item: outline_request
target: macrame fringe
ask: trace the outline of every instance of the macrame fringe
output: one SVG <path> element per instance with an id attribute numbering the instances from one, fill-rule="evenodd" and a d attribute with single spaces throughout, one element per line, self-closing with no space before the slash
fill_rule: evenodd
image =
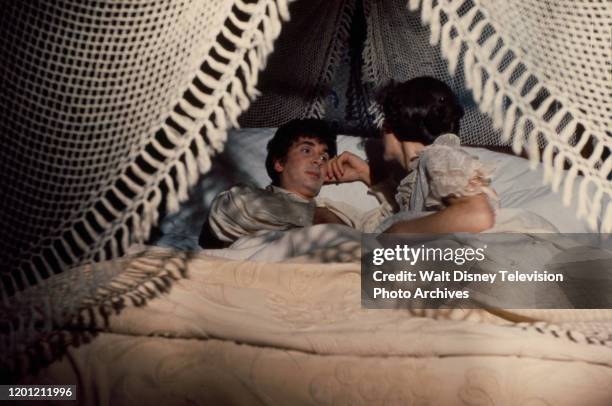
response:
<path id="1" fill-rule="evenodd" d="M 607 232 L 612 228 L 612 217 L 609 203 L 605 213 L 602 203 L 605 195 L 612 200 L 612 182 L 607 181 L 612 165 L 612 158 L 603 164 L 600 158 L 604 152 L 604 143 L 599 141 L 588 159 L 580 157 L 574 151 L 581 151 L 587 142 L 596 138 L 583 113 L 570 107 L 571 103 L 560 95 L 552 95 L 549 88 L 524 63 L 523 53 L 499 35 L 500 30 L 477 3 L 465 0 L 453 1 L 409 0 L 407 6 L 410 11 L 420 11 L 422 23 L 430 27 L 430 44 L 439 46 L 442 54 L 447 61 L 449 72 L 454 75 L 462 53 L 465 81 L 481 111 L 492 117 L 495 128 L 500 129 L 503 143 L 511 141 L 513 153 L 519 154 L 526 148 L 530 161 L 530 168 L 535 169 L 542 160 L 544 171 L 544 184 L 549 184 L 556 193 L 563 186 L 563 205 L 571 205 L 575 180 L 579 173 L 583 175 L 578 196 L 577 218 L 584 218 L 594 231 Z M 576 136 L 579 124 L 585 130 L 577 145 L 572 146 L 570 141 Z M 561 105 L 553 118 L 544 119 L 554 102 Z M 544 90 L 548 94 L 535 109 L 531 104 Z M 572 119 L 560 130 L 556 130 L 567 115 Z M 570 164 L 570 171 L 563 182 L 565 164 Z M 585 193 L 588 184 L 593 184 L 593 194 Z M 540 154 L 541 139 L 546 141 L 544 152 Z M 603 216 L 600 229 L 598 231 L 598 219 Z M 458 11 L 464 9 L 463 15 L 459 16 Z M 506 66 L 502 67 L 502 61 L 506 61 Z"/>
<path id="2" fill-rule="evenodd" d="M 139 158 L 154 171 L 147 170 L 136 160 L 118 177 L 135 196 L 126 196 L 116 185 L 110 188 L 110 194 L 131 210 L 120 212 L 105 196 L 100 199 L 100 204 L 115 220 L 110 221 L 95 207 L 89 213 L 103 232 L 96 232 L 94 227 L 89 226 L 84 229 L 95 243 L 87 246 L 81 238 L 75 239 L 76 232 L 70 233 L 85 253 L 77 257 L 63 238 L 57 239 L 70 258 L 70 264 L 66 262 L 51 244 L 50 250 L 58 263 L 62 264 L 65 274 L 75 274 L 68 268 L 96 258 L 101 261 L 116 258 L 127 251 L 134 241 L 141 242 L 147 239 L 151 229 L 157 222 L 161 201 L 160 186 L 165 187 L 166 210 L 170 213 L 177 211 L 181 202 L 188 198 L 188 188 L 196 183 L 199 175 L 207 172 L 211 165 L 210 154 L 222 150 L 227 137 L 228 123 L 238 127 L 237 118 L 258 94 L 255 88 L 260 70 L 264 67 L 268 55 L 273 49 L 273 43 L 280 33 L 281 22 L 289 19 L 288 4 L 291 0 L 263 0 L 254 4 L 236 0 L 234 4 L 241 11 L 252 16 L 248 24 L 238 23 L 240 27 L 247 28 L 239 36 L 224 27 L 221 33 L 236 46 L 235 52 L 229 52 L 217 43 L 211 48 L 228 62 L 220 63 L 209 53 L 200 66 L 208 65 L 218 69 L 223 67 L 222 75 L 217 79 L 203 70 L 197 71 L 187 89 L 200 105 L 191 104 L 185 97 L 176 103 L 185 114 L 172 110 L 166 123 L 162 125 L 158 134 L 150 138 L 149 146 L 162 160 L 157 158 L 144 148 Z M 17 293 L 7 301 L 6 309 L 12 309 L 17 316 L 29 322 L 20 322 L 17 328 L 9 326 L 9 334 L 2 336 L 2 348 L 11 348 L 0 357 L 0 362 L 6 361 L 22 343 L 32 344 L 42 333 L 34 328 L 34 320 L 23 313 L 29 314 L 33 304 L 25 305 L 18 298 L 29 296 L 35 290 L 42 294 L 31 296 L 40 298 L 46 296 L 37 286 L 49 286 L 44 283 L 28 288 L 23 294 Z M 92 279 L 93 284 L 82 281 L 68 287 L 81 292 L 89 286 L 100 296 L 99 289 L 107 283 L 107 279 Z M 61 325 L 73 314 L 65 311 L 58 315 L 53 313 L 57 307 L 66 310 L 66 306 L 57 306 L 51 303 L 43 313 L 49 313 L 49 318 L 57 321 L 54 325 Z M 148 283 L 138 287 L 137 292 L 144 294 L 155 289 L 157 283 Z M 200 91 L 197 81 L 213 90 L 210 94 Z M 143 184 L 133 182 L 128 175 L 128 171 L 136 175 Z M 166 139 L 173 147 L 163 146 L 157 136 Z M 85 303 L 94 299 L 85 296 L 79 303 Z M 169 124 L 170 120 L 180 127 L 180 131 Z M 200 133 L 201 129 L 205 130 L 206 143 Z M 131 230 L 127 226 L 128 219 L 132 224 Z M 109 295 L 114 290 L 106 286 Z M 230 16 L 235 24 L 239 19 Z M 84 214 L 82 222 L 89 222 Z M 238 75 L 244 78 L 244 86 Z M 141 201 L 140 205 L 132 204 Z"/>
<path id="3" fill-rule="evenodd" d="M 386 62 L 381 60 L 379 65 L 377 62 L 376 54 L 374 44 L 374 33 L 370 24 L 367 24 L 367 30 L 363 52 L 362 81 L 370 83 L 377 84 L 382 82 L 382 75 L 378 68 Z M 363 2 L 364 14 L 367 16 L 372 13 L 372 4 L 369 2 Z"/>
<path id="4" fill-rule="evenodd" d="M 374 37 L 374 30 L 371 24 L 367 24 L 367 32 L 362 55 L 363 59 L 362 74 L 362 80 L 368 84 L 366 88 L 369 92 L 368 99 L 367 113 L 373 125 L 378 129 L 382 129 L 384 118 L 382 108 L 377 101 L 374 92 L 379 90 L 375 88 L 385 81 L 390 77 L 389 69 L 385 60 L 381 60 L 378 56 L 377 48 L 379 45 Z M 373 12 L 375 6 L 370 2 L 363 2 L 364 12 L 368 20 L 376 20 L 376 16 L 369 17 Z"/>
<path id="5" fill-rule="evenodd" d="M 59 288 L 46 281 L 35 288 L 39 290 L 44 289 L 55 292 L 55 298 L 47 296 L 39 306 L 31 305 L 32 311 L 29 315 L 18 315 L 12 319 L 16 328 L 11 329 L 10 335 L 0 335 L 0 345 L 8 350 L 0 355 L 0 365 L 15 376 L 28 372 L 37 363 L 50 363 L 71 343 L 63 340 L 51 351 L 57 334 L 56 330 L 68 327 L 75 333 L 88 334 L 87 330 L 98 330 L 107 327 L 108 318 L 117 313 L 125 306 L 143 306 L 150 300 L 168 292 L 170 284 L 185 277 L 189 258 L 189 253 L 152 248 L 118 260 L 113 270 L 113 263 L 99 264 L 91 264 L 79 269 L 70 270 L 75 284 L 95 281 L 101 271 L 98 267 L 103 266 L 107 276 L 98 282 L 107 282 L 99 285 L 73 309 L 58 311 L 61 307 L 53 304 L 55 300 L 64 301 Z M 30 345 L 25 345 L 35 334 L 42 337 Z M 36 325 L 44 322 L 43 326 Z"/>
<path id="6" fill-rule="evenodd" d="M 333 35 L 334 41 L 331 45 L 331 49 L 329 55 L 329 62 L 325 70 L 316 82 L 324 89 L 330 86 L 338 67 L 341 64 L 342 52 L 349 39 L 352 20 L 355 9 L 355 2 L 360 0 L 345 0 L 344 6 L 340 10 L 340 14 L 335 35 Z M 317 118 L 321 119 L 325 116 L 326 106 L 326 94 L 318 90 L 320 94 L 316 95 L 308 108 L 304 112 L 301 118 Z"/>

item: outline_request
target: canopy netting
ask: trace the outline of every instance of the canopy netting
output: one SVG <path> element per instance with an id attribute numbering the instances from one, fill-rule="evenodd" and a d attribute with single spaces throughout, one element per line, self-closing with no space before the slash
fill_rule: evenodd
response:
<path id="1" fill-rule="evenodd" d="M 2 0 L 0 19 L 0 107 L 4 113 L 0 121 L 1 246 L 0 325 L 2 348 L 18 349 L 14 346 L 78 315 L 86 307 L 136 288 L 126 280 L 121 288 L 105 286 L 112 276 L 74 270 L 75 266 L 120 256 L 132 244 L 145 241 L 161 210 L 175 211 L 199 176 L 209 170 L 211 156 L 223 148 L 228 127 L 236 126 L 239 115 L 242 126 L 274 126 L 300 116 L 332 117 L 342 125 L 370 129 L 381 123 L 381 116 L 373 96 L 389 79 L 402 80 L 427 73 L 450 83 L 466 106 L 464 141 L 476 144 L 508 144 L 519 154 L 525 147 L 534 164 L 543 160 L 547 182 L 562 192 L 563 202 L 578 201 L 578 214 L 594 227 L 601 218 L 603 233 L 612 230 L 611 142 L 612 50 L 611 42 L 612 10 L 606 0 L 411 0 L 408 5 L 398 0 L 295 1 L 289 7 L 286 0 L 98 0 L 16 1 Z M 250 101 L 257 95 L 256 84 L 263 94 L 249 110 Z M 573 183 L 580 181 L 580 194 L 573 196 Z M 274 46 L 267 70 L 257 80 Z"/>

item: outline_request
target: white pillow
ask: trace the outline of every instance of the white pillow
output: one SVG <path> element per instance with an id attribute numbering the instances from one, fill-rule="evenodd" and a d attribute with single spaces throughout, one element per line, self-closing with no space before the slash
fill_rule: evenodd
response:
<path id="1" fill-rule="evenodd" d="M 550 187 L 543 185 L 543 169 L 541 164 L 534 170 L 529 169 L 529 160 L 520 157 L 496 152 L 481 148 L 475 148 L 465 147 L 470 152 L 484 162 L 493 162 L 497 166 L 493 179 L 492 185 L 501 198 L 501 207 L 512 208 L 523 208 L 541 216 L 555 225 L 561 233 L 587 233 L 600 230 L 601 224 L 601 215 L 597 223 L 597 230 L 592 230 L 585 220 L 577 220 L 577 199 L 580 182 L 578 176 L 573 186 L 573 197 L 570 207 L 565 207 L 562 202 L 562 197 L 560 193 L 554 193 Z"/>
<path id="2" fill-rule="evenodd" d="M 483 161 L 494 162 L 497 166 L 492 185 L 500 196 L 502 207 L 527 209 L 543 217 L 555 225 L 563 233 L 582 233 L 593 232 L 586 222 L 576 218 L 576 197 L 578 193 L 579 181 L 574 182 L 574 198 L 571 207 L 564 207 L 559 194 L 553 193 L 550 187 L 542 185 L 543 171 L 541 167 L 533 171 L 529 167 L 529 161 L 520 157 L 496 152 L 481 148 L 465 148 Z M 266 128 L 256 129 L 249 128 L 232 130 L 228 136 L 226 152 L 230 161 L 242 175 L 237 177 L 237 181 L 249 183 L 264 187 L 271 183 L 265 168 L 266 145 L 275 132 L 276 128 Z M 377 207 L 379 203 L 376 198 L 367 194 L 368 187 L 359 181 L 340 185 L 327 185 L 322 188 L 320 196 L 350 204 L 363 211 Z M 338 136 L 338 153 L 349 150 L 364 159 L 365 154 L 360 137 L 342 135 Z M 601 221 L 597 223 L 599 229 Z"/>

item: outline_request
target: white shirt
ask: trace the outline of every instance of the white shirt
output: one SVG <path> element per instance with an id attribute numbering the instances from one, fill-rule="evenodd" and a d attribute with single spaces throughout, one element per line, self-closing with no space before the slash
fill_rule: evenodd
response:
<path id="1" fill-rule="evenodd" d="M 379 221 L 378 211 L 364 213 L 348 204 L 324 198 L 317 198 L 309 200 L 282 188 L 271 185 L 264 189 L 246 185 L 238 185 L 219 194 L 212 203 L 209 215 L 209 221 L 210 231 L 221 241 L 232 242 L 246 235 L 250 235 L 262 230 L 276 231 L 312 225 L 315 207 L 325 207 L 341 219 L 347 226 L 360 230 L 364 230 L 364 225 Z"/>

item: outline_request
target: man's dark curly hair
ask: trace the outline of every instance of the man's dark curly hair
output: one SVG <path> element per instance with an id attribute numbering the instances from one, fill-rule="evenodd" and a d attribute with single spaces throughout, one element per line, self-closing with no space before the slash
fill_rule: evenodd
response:
<path id="1" fill-rule="evenodd" d="M 272 185 L 278 186 L 280 182 L 280 176 L 273 166 L 276 160 L 284 161 L 292 145 L 301 137 L 305 137 L 314 139 L 328 147 L 328 153 L 331 158 L 337 155 L 336 132 L 325 121 L 318 119 L 294 119 L 279 127 L 271 140 L 267 144 L 266 170 L 272 181 Z"/>
<path id="2" fill-rule="evenodd" d="M 391 82 L 379 92 L 378 101 L 382 106 L 386 123 L 400 141 L 414 141 L 429 145 L 439 136 L 449 132 L 459 135 L 460 121 L 464 114 L 464 110 L 450 87 L 440 80 L 427 76 L 414 78 L 402 83 Z"/>

